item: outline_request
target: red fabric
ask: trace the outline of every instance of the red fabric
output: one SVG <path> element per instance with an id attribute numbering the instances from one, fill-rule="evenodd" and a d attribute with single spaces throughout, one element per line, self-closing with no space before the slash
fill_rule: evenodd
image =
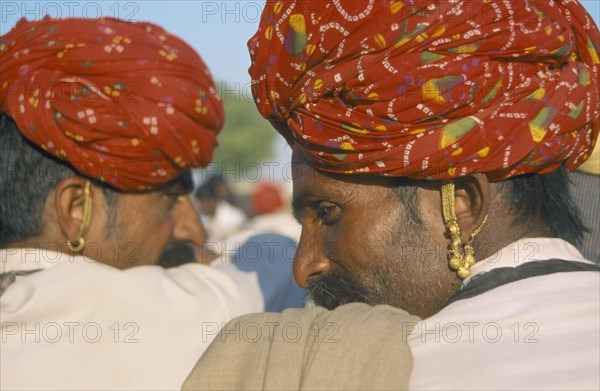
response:
<path id="1" fill-rule="evenodd" d="M 275 212 L 282 208 L 284 204 L 282 193 L 280 187 L 271 183 L 265 182 L 257 185 L 252 194 L 252 203 L 253 209 L 256 214 L 266 214 Z"/>
<path id="2" fill-rule="evenodd" d="M 600 128 L 600 61 L 598 57 L 600 34 L 592 19 L 578 2 L 571 0 L 504 0 L 472 1 L 422 0 L 402 1 L 378 0 L 321 2 L 312 0 L 267 1 L 258 32 L 250 41 L 252 89 L 258 109 L 289 141 L 299 143 L 308 157 L 321 170 L 340 173 L 370 173 L 407 176 L 417 179 L 446 179 L 478 172 L 486 173 L 493 181 L 528 173 L 544 173 L 554 170 L 564 162 L 569 169 L 574 169 L 590 155 Z"/>
<path id="3" fill-rule="evenodd" d="M 132 23 L 105 17 L 99 20 L 77 19 L 46 19 L 30 22 L 23 19 L 9 32 L 0 38 L 1 109 L 14 120 L 25 137 L 54 156 L 68 162 L 79 172 L 123 190 L 149 189 L 172 180 L 186 170 L 208 164 L 212 158 L 212 152 L 217 143 L 216 135 L 223 125 L 223 108 L 206 65 L 192 48 L 180 39 L 149 23 Z"/>

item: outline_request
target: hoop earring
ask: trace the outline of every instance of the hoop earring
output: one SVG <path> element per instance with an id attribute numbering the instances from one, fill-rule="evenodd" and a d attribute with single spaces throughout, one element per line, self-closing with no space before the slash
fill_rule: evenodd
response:
<path id="1" fill-rule="evenodd" d="M 455 184 L 451 181 L 441 187 L 443 217 L 445 225 L 449 232 L 451 239 L 448 249 L 448 255 L 449 265 L 451 269 L 456 271 L 459 278 L 464 279 L 470 275 L 470 267 L 477 262 L 474 256 L 473 241 L 475 237 L 481 230 L 487 220 L 487 214 L 484 218 L 482 222 L 471 234 L 467 242 L 463 245 L 460 236 L 460 230 L 457 219 L 455 209 Z"/>
<path id="2" fill-rule="evenodd" d="M 85 245 L 85 241 L 84 237 L 87 233 L 91 222 L 92 208 L 92 199 L 91 182 L 88 180 L 85 185 L 84 190 L 84 208 L 82 221 L 79 234 L 77 239 L 74 243 L 69 240 L 66 241 L 66 245 L 69 250 L 76 253 L 82 251 Z"/>

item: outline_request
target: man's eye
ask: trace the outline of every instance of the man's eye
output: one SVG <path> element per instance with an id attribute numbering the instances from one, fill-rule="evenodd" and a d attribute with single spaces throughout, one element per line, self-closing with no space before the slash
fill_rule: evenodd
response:
<path id="1" fill-rule="evenodd" d="M 326 225 L 331 225 L 335 223 L 339 218 L 339 207 L 336 205 L 328 203 L 320 203 L 316 210 L 316 214 L 319 219 Z"/>

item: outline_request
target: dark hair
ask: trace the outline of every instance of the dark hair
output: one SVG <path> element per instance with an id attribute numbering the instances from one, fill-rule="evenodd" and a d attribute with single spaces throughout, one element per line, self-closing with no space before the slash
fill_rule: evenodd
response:
<path id="1" fill-rule="evenodd" d="M 419 181 L 404 177 L 400 178 L 397 178 L 397 184 L 393 188 L 394 193 L 402 203 L 407 213 L 407 215 L 411 223 L 415 225 L 419 225 L 422 223 L 421 214 L 419 207 L 418 200 Z"/>
<path id="2" fill-rule="evenodd" d="M 79 176 L 72 167 L 54 158 L 37 147 L 23 137 L 14 121 L 4 113 L 0 113 L 0 249 L 11 243 L 27 239 L 41 234 L 43 227 L 43 211 L 47 197 L 61 181 L 68 177 Z M 109 210 L 112 210 L 116 200 L 116 192 L 103 185 L 103 191 Z M 109 222 L 114 219 L 114 212 L 109 212 Z"/>
<path id="3" fill-rule="evenodd" d="M 542 233 L 549 237 L 561 238 L 575 245 L 579 245 L 583 239 L 583 235 L 587 230 L 580 217 L 580 212 L 576 206 L 570 194 L 568 172 L 562 167 L 552 172 L 545 174 L 531 174 L 500 181 L 495 184 L 497 190 L 502 192 L 504 197 L 511 208 L 515 217 L 513 222 L 515 226 L 525 224 L 531 229 Z M 421 222 L 417 195 L 419 181 L 412 180 L 407 178 L 399 178 L 394 192 L 404 204 L 412 223 L 417 224 Z"/>
<path id="4" fill-rule="evenodd" d="M 575 245 L 579 245 L 583 239 L 583 235 L 587 230 L 580 216 L 580 212 L 576 206 L 570 194 L 568 172 L 562 167 L 552 172 L 545 174 L 533 174 L 525 175 L 498 182 L 498 189 L 505 192 L 505 196 L 515 213 L 514 225 L 526 224 L 544 233 L 549 237 L 555 237 L 563 239 Z"/>

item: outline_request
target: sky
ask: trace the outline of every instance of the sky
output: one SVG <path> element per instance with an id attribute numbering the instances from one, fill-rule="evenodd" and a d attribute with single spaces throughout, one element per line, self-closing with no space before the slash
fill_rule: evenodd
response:
<path id="1" fill-rule="evenodd" d="M 250 83 L 247 71 L 250 61 L 245 42 L 256 32 L 261 13 L 264 6 L 264 1 L 209 1 L 205 0 L 145 1 L 18 1 L 2 0 L 0 4 L 0 31 L 2 35 L 8 32 L 22 16 L 30 20 L 42 18 L 46 14 L 65 17 L 78 16 L 92 19 L 102 16 L 111 16 L 134 21 L 149 21 L 159 25 L 169 32 L 181 37 L 199 52 L 211 70 L 216 79 L 230 83 Z"/>
<path id="2" fill-rule="evenodd" d="M 46 14 L 65 17 L 74 16 L 90 18 L 96 18 L 100 16 L 111 16 L 129 20 L 154 22 L 184 39 L 201 54 L 217 80 L 225 81 L 242 90 L 249 82 L 248 69 L 250 61 L 246 45 L 247 41 L 256 32 L 265 0 L 222 0 L 218 1 L 200 0 L 183 0 L 117 1 L 113 0 L 97 1 L 17 1 L 3 0 L 0 4 L 0 32 L 5 35 L 22 16 L 28 19 L 39 19 Z M 600 0 L 580 0 L 597 22 L 600 25 Z"/>

